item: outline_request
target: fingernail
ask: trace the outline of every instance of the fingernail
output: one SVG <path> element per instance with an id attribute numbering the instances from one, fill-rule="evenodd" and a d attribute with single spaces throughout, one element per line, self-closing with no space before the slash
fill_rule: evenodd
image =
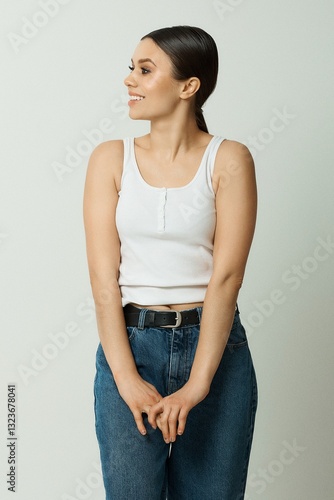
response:
<path id="1" fill-rule="evenodd" d="M 146 430 L 142 430 L 141 433 L 142 435 L 146 435 Z"/>

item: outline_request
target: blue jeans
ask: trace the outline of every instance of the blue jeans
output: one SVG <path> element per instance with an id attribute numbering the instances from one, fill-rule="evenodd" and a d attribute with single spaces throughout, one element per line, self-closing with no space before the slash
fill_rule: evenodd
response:
<path id="1" fill-rule="evenodd" d="M 255 373 L 245 331 L 240 321 L 239 312 L 236 312 L 226 348 L 207 397 L 190 411 L 184 433 L 171 445 L 164 443 L 160 429 L 153 430 L 146 420 L 147 436 L 142 436 L 137 429 L 132 413 L 119 394 L 110 369 L 100 343 L 96 356 L 96 375 L 94 384 L 96 429 L 99 445 L 106 496 L 106 500 L 192 500 L 242 500 L 244 496 L 257 404 L 257 386 Z M 126 327 L 138 371 L 143 379 L 153 384 L 162 396 L 170 394 L 182 387 L 188 380 L 198 340 L 199 325 L 176 328 L 150 328 Z M 200 315 L 203 309 L 197 308 Z"/>

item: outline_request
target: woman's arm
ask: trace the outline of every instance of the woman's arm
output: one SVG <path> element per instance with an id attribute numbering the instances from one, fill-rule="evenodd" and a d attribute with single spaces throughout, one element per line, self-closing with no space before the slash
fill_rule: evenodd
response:
<path id="1" fill-rule="evenodd" d="M 130 347 L 127 334 L 118 282 L 120 259 L 120 244 L 115 221 L 115 215 L 123 162 L 123 141 L 109 141 L 98 146 L 91 155 L 87 171 L 84 195 L 84 221 L 86 237 L 86 247 L 91 286 L 96 308 L 96 315 L 98 331 L 102 347 L 120 393 L 132 412 L 140 433 L 145 434 L 146 430 L 143 423 L 142 412 L 148 413 L 150 406 L 160 400 L 161 396 L 154 387 L 139 376 Z"/>
<path id="2" fill-rule="evenodd" d="M 209 392 L 211 383 L 222 357 L 229 335 L 233 321 L 238 293 L 242 283 L 248 256 L 255 228 L 257 197 L 254 163 L 251 155 L 246 146 L 234 141 L 224 141 L 218 151 L 213 182 L 216 187 L 216 200 L 217 220 L 213 256 L 213 272 L 207 290 L 204 303 L 198 344 L 189 380 L 182 389 L 163 399 L 150 410 L 149 419 L 152 426 L 159 426 L 167 442 L 176 440 L 176 434 L 183 434 L 188 413 L 194 406 L 204 399 Z"/>

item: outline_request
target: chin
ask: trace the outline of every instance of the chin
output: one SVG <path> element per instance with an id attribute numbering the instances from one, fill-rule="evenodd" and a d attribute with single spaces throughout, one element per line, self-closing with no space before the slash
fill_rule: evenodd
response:
<path id="1" fill-rule="evenodd" d="M 150 120 L 150 117 L 143 115 L 145 114 L 133 112 L 134 111 L 130 109 L 129 114 L 129 118 L 133 120 Z"/>

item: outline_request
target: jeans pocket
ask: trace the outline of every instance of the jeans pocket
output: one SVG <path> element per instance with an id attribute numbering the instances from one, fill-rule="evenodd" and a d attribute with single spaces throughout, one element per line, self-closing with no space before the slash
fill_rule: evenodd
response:
<path id="1" fill-rule="evenodd" d="M 241 323 L 239 314 L 236 314 L 234 320 L 230 333 L 227 343 L 227 346 L 235 348 L 241 347 L 248 344 L 248 340 L 247 338 L 245 329 Z"/>
<path id="2" fill-rule="evenodd" d="M 137 327 L 136 327 L 130 326 L 132 327 L 127 327 L 127 332 L 128 338 L 130 342 L 133 340 L 137 333 L 138 332 Z"/>

